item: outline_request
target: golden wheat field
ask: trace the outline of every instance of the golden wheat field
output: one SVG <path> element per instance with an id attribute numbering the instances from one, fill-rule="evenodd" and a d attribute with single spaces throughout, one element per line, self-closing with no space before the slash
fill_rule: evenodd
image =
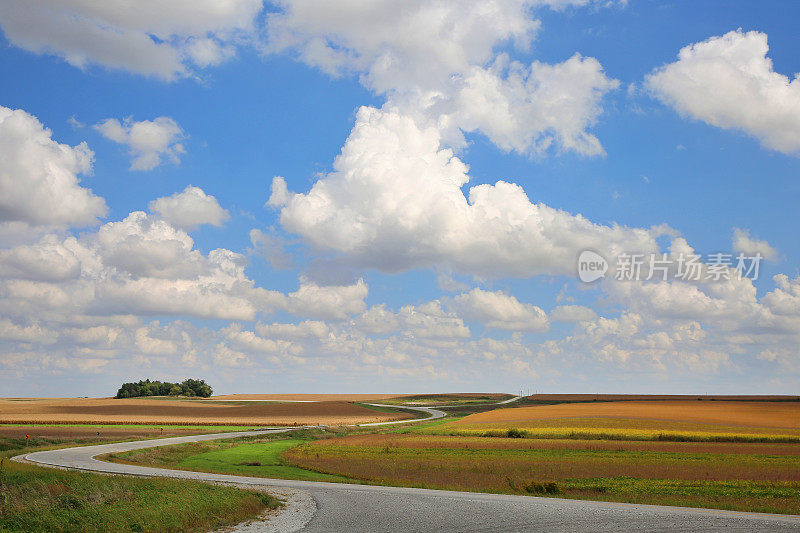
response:
<path id="1" fill-rule="evenodd" d="M 673 421 L 747 427 L 766 427 L 792 429 L 800 429 L 800 402 L 755 402 L 733 401 L 708 402 L 690 401 L 624 401 L 617 402 L 577 403 L 534 406 L 495 410 L 471 415 L 453 423 L 453 425 L 493 424 L 516 425 L 550 419 L 577 418 L 612 418 Z"/>
<path id="2" fill-rule="evenodd" d="M 190 401 L 159 399 L 0 399 L 0 423 L 51 424 L 154 424 L 179 425 L 340 425 L 404 419 L 412 416 L 402 413 L 384 413 L 343 401 L 325 401 L 305 403 L 239 402 L 232 401 L 224 402 Z"/>

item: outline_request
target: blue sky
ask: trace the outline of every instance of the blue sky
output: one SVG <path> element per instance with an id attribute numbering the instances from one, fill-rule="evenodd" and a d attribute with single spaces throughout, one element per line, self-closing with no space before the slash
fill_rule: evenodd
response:
<path id="1" fill-rule="evenodd" d="M 0 363 L 2 396 L 112 394 L 122 379 L 202 377 L 220 392 L 389 392 L 460 391 L 796 393 L 800 313 L 799 246 L 795 237 L 800 145 L 800 68 L 793 2 L 532 2 L 517 0 L 464 4 L 385 1 L 315 9 L 303 0 L 264 5 L 260 0 L 241 0 L 222 6 L 210 0 L 188 7 L 177 1 L 165 12 L 146 1 L 136 13 L 111 4 L 98 7 L 0 5 L 0 164 Z M 763 254 L 759 279 L 701 283 L 613 280 L 614 259 L 622 251 L 645 254 L 682 251 Z M 612 264 L 605 279 L 588 285 L 577 280 L 577 255 L 584 249 L 595 249 Z M 86 188 L 108 208 L 85 202 Z M 77 163 L 83 144 L 94 155 Z"/>

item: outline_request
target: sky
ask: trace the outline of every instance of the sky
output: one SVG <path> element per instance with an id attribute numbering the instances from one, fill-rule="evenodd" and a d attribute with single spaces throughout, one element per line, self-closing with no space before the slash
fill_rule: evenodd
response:
<path id="1" fill-rule="evenodd" d="M 123 380 L 205 378 L 218 393 L 415 392 L 444 391 L 796 394 L 800 369 L 800 247 L 796 207 L 800 194 L 800 90 L 796 2 L 589 0 L 380 0 L 321 3 L 308 0 L 142 0 L 136 4 L 54 0 L 32 3 L 0 2 L 0 396 L 100 396 L 113 394 Z"/>

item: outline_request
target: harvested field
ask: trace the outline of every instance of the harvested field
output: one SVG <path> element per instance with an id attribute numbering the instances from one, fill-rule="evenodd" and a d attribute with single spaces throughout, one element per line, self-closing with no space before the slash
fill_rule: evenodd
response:
<path id="1" fill-rule="evenodd" d="M 151 399 L 47 399 L 24 401 L 1 399 L 0 404 L 0 423 L 51 424 L 153 424 L 176 425 L 248 425 L 255 426 L 278 425 L 339 425 L 413 418 L 409 413 L 384 413 L 343 401 L 331 401 L 307 403 L 212 402 L 169 400 L 155 401 Z"/>
<path id="2" fill-rule="evenodd" d="M 394 394 L 231 394 L 225 395 L 213 396 L 207 400 L 257 401 L 281 401 L 304 402 L 325 402 L 332 401 L 345 402 L 378 401 L 397 397 L 400 395 Z"/>
<path id="3" fill-rule="evenodd" d="M 582 403 L 547 405 L 502 409 L 474 414 L 457 421 L 451 422 L 450 426 L 501 425 L 507 427 L 517 427 L 522 423 L 556 419 L 579 418 L 610 418 L 640 420 L 656 420 L 742 427 L 794 429 L 800 429 L 800 402 L 747 402 L 737 401 L 715 402 L 675 401 L 638 401 Z"/>
<path id="4" fill-rule="evenodd" d="M 640 401 L 756 401 L 782 402 L 787 401 L 800 402 L 800 396 L 774 395 L 658 395 L 636 394 L 534 394 L 525 397 L 525 400 L 548 402 L 598 402 Z"/>

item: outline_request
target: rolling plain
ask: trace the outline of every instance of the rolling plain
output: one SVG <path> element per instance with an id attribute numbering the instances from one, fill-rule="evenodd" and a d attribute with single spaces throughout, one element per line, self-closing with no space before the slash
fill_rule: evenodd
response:
<path id="1" fill-rule="evenodd" d="M 111 455 L 104 460 L 164 468 L 266 478 L 398 486 L 448 490 L 790 514 L 800 514 L 800 402 L 795 398 L 760 397 L 753 402 L 744 397 L 612 397 L 529 397 L 516 399 L 509 395 L 438 395 L 387 397 L 365 395 L 267 398 L 262 395 L 226 397 L 204 400 L 147 399 L 127 400 L 96 399 L 0 401 L 2 419 L 16 424 L 0 426 L 0 436 L 18 443 L 23 431 L 41 438 L 128 440 L 138 437 L 164 436 L 274 425 L 318 426 L 290 432 L 150 448 Z M 441 406 L 450 415 L 435 421 L 415 421 L 412 414 L 397 412 L 404 405 Z M 351 424 L 404 419 L 411 423 L 396 426 L 356 427 Z M 366 400 L 396 405 L 391 409 L 366 406 Z M 25 421 L 40 421 L 36 426 L 20 424 Z"/>
<path id="2" fill-rule="evenodd" d="M 692 400 L 671 398 L 662 400 L 597 401 L 531 405 L 520 399 L 521 406 L 484 405 L 481 412 L 462 417 L 455 416 L 403 428 L 361 429 L 324 428 L 293 436 L 291 444 L 266 438 L 249 442 L 221 441 L 132 452 L 115 460 L 173 468 L 256 476 L 320 480 L 497 493 L 539 495 L 584 499 L 796 514 L 800 512 L 800 403 L 793 401 Z M 438 398 L 454 406 L 457 413 L 465 398 Z M 418 396 L 407 403 L 416 404 Z"/>

